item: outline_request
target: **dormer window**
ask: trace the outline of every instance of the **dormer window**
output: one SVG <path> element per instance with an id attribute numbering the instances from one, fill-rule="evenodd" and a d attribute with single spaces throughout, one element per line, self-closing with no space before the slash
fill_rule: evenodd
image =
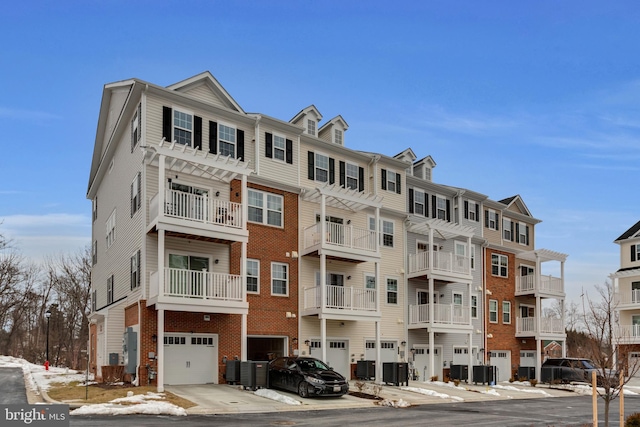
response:
<path id="1" fill-rule="evenodd" d="M 334 143 L 335 143 L 339 145 L 343 145 L 343 134 L 342 130 L 336 129 L 334 131 Z"/>
<path id="2" fill-rule="evenodd" d="M 310 135 L 316 135 L 316 123 L 314 120 L 308 119 L 307 122 L 307 133 Z"/>

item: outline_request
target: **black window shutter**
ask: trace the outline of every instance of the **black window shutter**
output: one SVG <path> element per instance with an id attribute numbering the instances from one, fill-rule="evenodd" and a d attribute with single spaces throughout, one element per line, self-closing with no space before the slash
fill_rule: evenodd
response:
<path id="1" fill-rule="evenodd" d="M 137 204 L 137 209 L 140 209 L 141 205 L 141 173 L 138 173 L 137 176 L 138 185 Z"/>
<path id="2" fill-rule="evenodd" d="M 527 225 L 525 229 L 526 236 L 526 240 L 525 244 L 528 245 L 529 245 L 529 226 Z"/>
<path id="3" fill-rule="evenodd" d="M 169 107 L 163 106 L 163 116 L 162 135 L 167 142 L 172 142 L 172 109 Z"/>
<path id="4" fill-rule="evenodd" d="M 446 202 L 446 219 L 449 223 L 451 221 L 450 210 L 450 200 L 447 199 Z"/>
<path id="5" fill-rule="evenodd" d="M 237 159 L 244 161 L 244 131 L 240 129 L 236 130 L 237 153 Z"/>
<path id="6" fill-rule="evenodd" d="M 495 230 L 500 230 L 500 226 L 499 225 L 500 221 L 500 217 L 498 213 L 496 211 L 496 219 L 495 226 Z"/>
<path id="7" fill-rule="evenodd" d="M 631 257 L 630 256 L 631 262 L 635 262 L 636 260 L 636 246 L 635 244 L 630 247 L 630 251 Z"/>
<path id="8" fill-rule="evenodd" d="M 396 192 L 397 194 L 401 194 L 401 176 L 398 172 L 396 175 Z"/>
<path id="9" fill-rule="evenodd" d="M 346 172 L 345 168 L 346 168 L 345 162 L 341 161 L 339 163 L 339 185 L 342 187 L 346 187 Z"/>
<path id="10" fill-rule="evenodd" d="M 194 116 L 194 148 L 200 150 L 202 149 L 202 118 L 197 116 Z"/>
<path id="11" fill-rule="evenodd" d="M 488 210 L 486 210 L 484 211 L 485 221 L 485 227 L 489 228 L 489 214 Z"/>
<path id="12" fill-rule="evenodd" d="M 131 145 L 131 150 L 132 154 L 134 150 L 134 147 L 137 141 L 135 136 L 134 129 L 133 121 L 132 121 L 130 133 Z"/>
<path id="13" fill-rule="evenodd" d="M 139 249 L 136 254 L 137 262 L 137 271 L 136 280 L 137 282 L 136 284 L 139 288 L 141 281 L 141 252 Z"/>
<path id="14" fill-rule="evenodd" d="M 360 192 L 364 191 L 364 169 L 363 167 L 359 167 L 359 190 Z"/>
<path id="15" fill-rule="evenodd" d="M 409 190 L 409 213 L 414 213 L 414 191 L 411 187 Z"/>
<path id="16" fill-rule="evenodd" d="M 291 164 L 293 163 L 293 141 L 289 139 L 286 139 L 286 150 L 285 157 L 286 163 Z"/>
<path id="17" fill-rule="evenodd" d="M 335 182 L 335 161 L 333 158 L 329 158 L 329 184 L 334 184 Z"/>
<path id="18" fill-rule="evenodd" d="M 437 218 L 437 197 L 434 195 L 432 195 L 432 216 L 433 218 Z"/>
<path id="19" fill-rule="evenodd" d="M 271 133 L 265 132 L 265 157 L 268 158 L 272 158 L 273 156 L 273 137 Z"/>
<path id="20" fill-rule="evenodd" d="M 480 220 L 479 217 L 479 204 L 476 203 L 475 205 L 476 221 L 477 222 L 481 221 Z"/>
<path id="21" fill-rule="evenodd" d="M 314 152 L 310 151 L 308 153 L 308 179 L 313 180 L 315 179 L 314 175 L 315 171 L 314 162 L 315 156 Z"/>
<path id="22" fill-rule="evenodd" d="M 424 211 L 424 215 L 425 217 L 429 217 L 429 196 L 425 191 L 424 195 L 425 205 Z"/>
<path id="23" fill-rule="evenodd" d="M 135 184 L 131 183 L 130 190 L 130 217 L 133 217 L 134 209 L 134 185 Z"/>
<path id="24" fill-rule="evenodd" d="M 511 222 L 511 226 L 512 234 L 510 241 L 514 241 L 514 235 L 515 233 L 515 242 L 518 243 L 526 243 L 524 242 L 520 242 L 519 239 L 519 223 L 516 223 L 515 226 L 515 232 L 514 234 L 513 232 L 514 228 L 514 224 L 512 220 Z"/>
<path id="25" fill-rule="evenodd" d="M 218 142 L 217 133 L 217 123 L 212 121 L 209 121 L 209 152 L 213 154 L 217 154 L 217 140 Z"/>
<path id="26" fill-rule="evenodd" d="M 134 288 L 133 274 L 134 270 L 134 257 L 131 257 L 130 262 L 130 290 L 133 290 Z"/>
<path id="27" fill-rule="evenodd" d="M 386 169 L 381 169 L 381 188 L 384 190 L 388 189 L 387 188 L 387 173 Z"/>
<path id="28" fill-rule="evenodd" d="M 469 218 L 469 203 L 468 201 L 464 201 L 464 218 L 467 219 Z"/>

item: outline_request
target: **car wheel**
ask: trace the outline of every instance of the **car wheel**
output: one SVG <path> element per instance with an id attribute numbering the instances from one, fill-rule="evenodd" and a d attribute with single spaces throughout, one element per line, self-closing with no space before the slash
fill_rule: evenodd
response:
<path id="1" fill-rule="evenodd" d="M 299 396 L 305 398 L 309 397 L 308 385 L 305 381 L 301 381 L 298 385 L 298 392 Z"/>

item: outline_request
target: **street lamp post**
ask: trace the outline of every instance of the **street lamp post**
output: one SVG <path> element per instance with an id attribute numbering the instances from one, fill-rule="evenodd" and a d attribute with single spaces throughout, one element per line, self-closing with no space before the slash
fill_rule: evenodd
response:
<path id="1" fill-rule="evenodd" d="M 47 320 L 46 344 L 46 354 L 45 369 L 48 370 L 49 368 L 49 320 L 51 316 L 51 312 L 48 308 L 45 313 L 45 316 Z"/>

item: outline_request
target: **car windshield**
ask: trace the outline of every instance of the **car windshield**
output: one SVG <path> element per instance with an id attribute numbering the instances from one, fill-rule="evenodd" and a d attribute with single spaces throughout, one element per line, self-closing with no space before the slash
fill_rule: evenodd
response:
<path id="1" fill-rule="evenodd" d="M 591 361 L 587 360 L 582 360 L 582 363 L 585 369 L 596 369 L 596 368 Z"/>
<path id="2" fill-rule="evenodd" d="M 320 370 L 327 370 L 330 368 L 320 360 L 312 359 L 298 359 L 297 363 L 299 367 L 302 372 L 310 372 Z"/>

